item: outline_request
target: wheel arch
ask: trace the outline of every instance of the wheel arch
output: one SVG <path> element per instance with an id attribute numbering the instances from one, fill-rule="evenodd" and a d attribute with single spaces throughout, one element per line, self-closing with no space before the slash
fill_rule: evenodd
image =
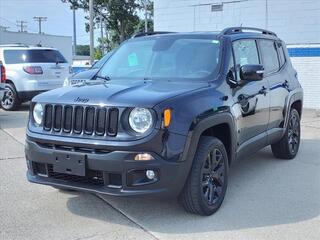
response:
<path id="1" fill-rule="evenodd" d="M 16 89 L 16 87 L 13 81 L 9 79 L 7 79 L 6 78 L 5 83 L 10 84 L 12 84 Z"/>
<path id="2" fill-rule="evenodd" d="M 298 88 L 292 91 L 291 91 L 286 102 L 286 105 L 284 113 L 285 118 L 284 119 L 284 128 L 283 126 L 284 132 L 287 126 L 289 117 L 290 111 L 293 107 L 295 109 L 298 111 L 300 118 L 302 114 L 303 102 L 303 92 L 302 88 Z"/>
<path id="3" fill-rule="evenodd" d="M 185 146 L 184 152 L 181 158 L 182 161 L 186 160 L 192 162 L 201 136 L 211 136 L 217 138 L 224 143 L 228 156 L 229 165 L 233 161 L 235 157 L 236 147 L 236 143 L 235 126 L 233 117 L 230 112 L 224 112 L 220 113 L 217 113 L 211 116 L 205 118 L 199 121 L 195 124 L 193 124 L 189 132 L 187 142 Z"/>
<path id="4" fill-rule="evenodd" d="M 298 100 L 294 101 L 291 105 L 290 109 L 296 109 L 299 114 L 299 115 L 301 119 L 302 109 L 302 100 Z"/>

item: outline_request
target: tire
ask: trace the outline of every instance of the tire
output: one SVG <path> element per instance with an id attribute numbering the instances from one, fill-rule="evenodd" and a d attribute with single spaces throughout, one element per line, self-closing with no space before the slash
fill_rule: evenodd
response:
<path id="1" fill-rule="evenodd" d="M 62 192 L 76 192 L 76 190 L 71 189 L 64 187 L 51 186 L 54 188 Z"/>
<path id="2" fill-rule="evenodd" d="M 283 159 L 293 159 L 296 155 L 299 149 L 300 143 L 300 117 L 298 111 L 295 109 L 291 109 L 289 116 L 289 120 L 287 125 L 286 130 L 284 135 L 280 141 L 276 143 L 271 145 L 271 147 L 273 154 L 276 158 Z"/>
<path id="3" fill-rule="evenodd" d="M 212 215 L 214 213 L 220 208 L 226 193 L 228 180 L 228 157 L 224 145 L 219 139 L 212 137 L 201 137 L 197 149 L 189 175 L 184 187 L 179 196 L 179 201 L 188 212 L 206 216 Z M 215 159 L 215 162 L 210 161 Z"/>
<path id="4" fill-rule="evenodd" d="M 13 84 L 9 83 L 5 85 L 6 90 L 3 98 L 1 101 L 1 106 L 4 110 L 9 111 L 13 111 L 17 109 L 21 104 L 21 102 L 19 98 L 16 90 Z"/>

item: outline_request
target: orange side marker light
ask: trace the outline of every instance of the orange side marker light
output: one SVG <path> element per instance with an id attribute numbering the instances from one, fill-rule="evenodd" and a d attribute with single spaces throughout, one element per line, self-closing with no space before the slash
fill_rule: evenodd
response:
<path id="1" fill-rule="evenodd" d="M 171 120 L 171 109 L 165 109 L 164 112 L 164 119 L 163 126 L 165 127 L 169 127 Z"/>

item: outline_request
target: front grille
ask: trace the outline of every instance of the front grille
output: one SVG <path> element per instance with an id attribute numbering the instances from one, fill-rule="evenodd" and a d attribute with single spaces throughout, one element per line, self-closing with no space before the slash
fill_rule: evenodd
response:
<path id="1" fill-rule="evenodd" d="M 94 134 L 102 136 L 104 135 L 113 136 L 117 136 L 118 128 L 119 110 L 116 108 L 92 107 L 93 106 L 73 106 L 69 105 L 65 106 L 61 105 L 55 105 L 47 104 L 45 107 L 43 129 L 46 131 L 63 132 L 68 133 L 81 134 L 92 135 Z"/>
<path id="2" fill-rule="evenodd" d="M 53 164 L 49 164 L 34 162 L 31 163 L 33 173 L 41 177 L 47 177 L 68 182 L 78 183 L 83 184 L 90 186 L 94 185 L 95 186 L 105 187 L 112 188 L 122 188 L 122 177 L 121 173 L 115 173 L 100 171 L 98 170 L 86 169 L 86 173 L 85 176 L 81 176 L 63 173 L 59 173 L 54 171 Z"/>
<path id="3" fill-rule="evenodd" d="M 103 186 L 104 184 L 103 171 L 87 170 L 86 176 L 79 176 L 66 174 L 62 173 L 58 173 L 53 171 L 53 167 L 52 163 L 47 165 L 48 169 L 48 176 L 53 178 L 56 179 L 67 181 L 80 183 L 85 184 L 100 186 Z"/>

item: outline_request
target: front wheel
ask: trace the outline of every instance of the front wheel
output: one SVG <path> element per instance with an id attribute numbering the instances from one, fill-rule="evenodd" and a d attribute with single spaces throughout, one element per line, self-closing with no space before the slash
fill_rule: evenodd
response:
<path id="1" fill-rule="evenodd" d="M 272 150 L 273 154 L 276 158 L 285 159 L 293 159 L 296 155 L 299 149 L 300 141 L 300 116 L 297 110 L 292 108 L 289 115 L 289 119 L 286 130 L 284 135 L 280 141 L 276 143 L 271 145 Z"/>
<path id="2" fill-rule="evenodd" d="M 224 145 L 219 139 L 212 137 L 201 137 L 198 146 L 192 166 L 188 178 L 182 191 L 179 197 L 179 201 L 188 212 L 195 213 L 201 215 L 211 215 L 218 210 L 222 203 L 226 193 L 228 178 L 228 157 Z"/>

